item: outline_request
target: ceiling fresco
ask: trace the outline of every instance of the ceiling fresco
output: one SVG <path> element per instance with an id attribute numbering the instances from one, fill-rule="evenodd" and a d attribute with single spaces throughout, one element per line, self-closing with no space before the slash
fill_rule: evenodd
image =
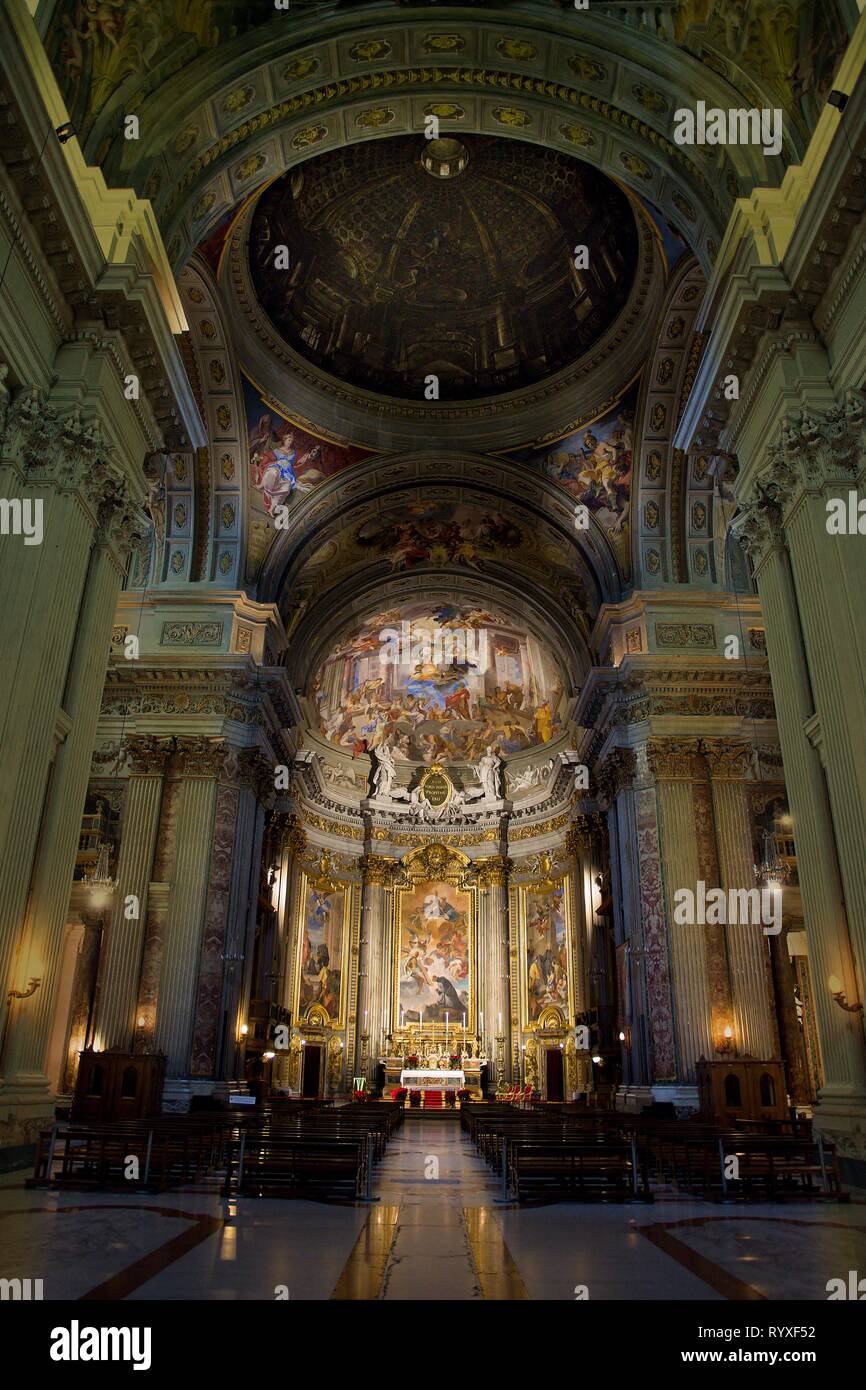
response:
<path id="1" fill-rule="evenodd" d="M 430 152 L 423 137 L 404 136 L 346 147 L 322 155 L 270 185 L 259 200 L 252 223 L 249 250 L 253 285 L 259 302 L 284 340 L 311 362 L 344 382 L 402 399 L 423 399 L 429 374 L 435 375 L 442 400 L 485 397 L 530 385 L 578 360 L 611 326 L 628 298 L 637 265 L 638 242 L 631 202 L 618 185 L 572 156 L 515 140 L 466 134 L 446 144 L 458 152 L 445 167 L 461 169 L 452 178 L 430 174 L 422 161 Z M 577 246 L 588 248 L 588 265 L 576 266 Z M 278 253 L 288 247 L 289 268 Z"/>
<path id="2" fill-rule="evenodd" d="M 471 762 L 480 759 L 489 745 L 505 756 L 544 744 L 560 733 L 565 709 L 565 686 L 557 663 L 536 636 L 502 614 L 467 605 L 456 599 L 450 604 L 409 603 L 377 611 L 348 633 L 318 669 L 310 694 L 318 732 L 329 741 L 356 753 L 387 746 L 397 762 Z"/>
<path id="3" fill-rule="evenodd" d="M 252 514 L 248 570 L 253 574 L 276 533 L 274 523 L 276 507 L 290 507 L 293 499 L 301 497 L 346 467 L 370 456 L 370 451 L 351 445 L 325 440 L 285 416 L 269 401 L 264 398 L 254 384 L 242 373 L 242 380 L 247 426 L 250 507 Z"/>
<path id="4" fill-rule="evenodd" d="M 291 573 L 281 599 L 281 608 L 290 633 L 307 610 L 340 586 L 346 592 L 373 573 L 384 577 L 417 571 L 464 572 L 500 581 L 505 573 L 523 587 L 540 586 L 561 606 L 587 640 L 600 605 L 597 587 L 590 570 L 574 543 L 532 512 L 503 501 L 418 500 L 413 496 L 398 501 L 372 501 L 334 519 L 331 533 Z"/>

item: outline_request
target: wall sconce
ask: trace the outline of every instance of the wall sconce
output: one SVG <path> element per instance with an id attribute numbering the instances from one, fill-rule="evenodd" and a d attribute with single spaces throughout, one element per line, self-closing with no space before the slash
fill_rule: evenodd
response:
<path id="1" fill-rule="evenodd" d="M 838 977 L 831 975 L 828 981 L 831 996 L 835 1003 L 846 1012 L 863 1014 L 865 1006 L 861 1003 L 851 1004 L 847 1003 L 847 996 Z"/>
<path id="2" fill-rule="evenodd" d="M 41 977 L 32 977 L 28 983 L 27 989 L 23 991 L 14 990 L 10 990 L 7 995 L 7 1007 L 14 1000 L 22 1000 L 31 997 L 39 987 L 41 983 Z"/>
<path id="3" fill-rule="evenodd" d="M 274 1059 L 275 1055 L 274 1051 L 264 1051 L 261 1058 L 265 1061 L 270 1061 Z"/>
<path id="4" fill-rule="evenodd" d="M 603 1065 L 603 1059 L 600 1054 L 593 1054 L 591 1059 L 594 1064 L 599 1065 Z"/>
<path id="5" fill-rule="evenodd" d="M 239 1031 L 241 1036 L 246 1037 L 248 1033 L 248 1024 L 241 1024 Z"/>
<path id="6" fill-rule="evenodd" d="M 722 1041 L 717 1047 L 717 1051 L 724 1054 L 731 1053 L 733 1046 L 733 1030 L 731 1025 L 726 1025 L 723 1031 L 723 1037 Z"/>
<path id="7" fill-rule="evenodd" d="M 137 1019 L 137 1028 L 145 1028 L 145 1017 L 141 1014 Z"/>

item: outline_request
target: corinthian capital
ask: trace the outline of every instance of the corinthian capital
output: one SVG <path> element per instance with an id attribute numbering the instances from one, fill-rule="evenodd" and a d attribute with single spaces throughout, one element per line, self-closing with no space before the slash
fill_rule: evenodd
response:
<path id="1" fill-rule="evenodd" d="M 751 762 L 752 752 L 750 745 L 745 742 L 735 742 L 720 738 L 718 739 L 705 739 L 701 741 L 701 748 L 709 769 L 711 778 L 715 781 L 740 781 L 744 779 Z"/>
<path id="2" fill-rule="evenodd" d="M 774 546 L 784 544 L 781 521 L 782 513 L 780 502 L 762 492 L 747 502 L 743 502 L 731 525 L 732 533 L 746 551 L 753 563 L 757 564 Z"/>
<path id="3" fill-rule="evenodd" d="M 227 745 L 221 740 L 208 738 L 203 737 L 182 737 L 177 739 L 177 767 L 185 778 L 217 778 L 222 771 Z"/>
<path id="4" fill-rule="evenodd" d="M 570 857 L 578 858 L 585 852 L 599 848 L 604 844 L 605 826 L 605 818 L 597 812 L 577 816 L 567 830 L 565 838 L 565 850 Z"/>
<path id="5" fill-rule="evenodd" d="M 130 768 L 133 775 L 159 775 L 163 773 L 168 756 L 174 749 L 174 738 L 159 738 L 150 735 L 130 736 L 126 743 Z"/>
<path id="6" fill-rule="evenodd" d="M 669 780 L 706 781 L 706 771 L 700 756 L 700 745 L 698 740 L 650 739 L 647 745 L 647 761 L 652 774 L 659 780 Z"/>
<path id="7" fill-rule="evenodd" d="M 633 782 L 637 769 L 637 760 L 634 752 L 626 748 L 613 748 L 602 764 L 595 769 L 595 780 L 599 791 L 607 802 L 612 802 L 620 790 Z"/>

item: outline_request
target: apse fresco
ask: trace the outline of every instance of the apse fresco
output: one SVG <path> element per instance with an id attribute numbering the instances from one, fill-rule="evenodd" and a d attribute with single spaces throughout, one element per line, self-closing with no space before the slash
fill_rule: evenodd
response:
<path id="1" fill-rule="evenodd" d="M 626 529 L 630 512 L 630 494 L 632 475 L 634 422 L 638 388 L 636 383 L 608 414 L 552 444 L 521 450 L 514 456 L 533 465 L 567 491 L 576 501 L 585 505 L 612 537 L 620 536 Z"/>
<path id="2" fill-rule="evenodd" d="M 547 742 L 560 732 L 565 707 L 562 675 L 545 648 L 523 628 L 487 610 L 456 604 L 429 606 L 420 603 L 378 611 L 350 635 L 328 657 L 317 674 L 312 691 L 320 733 L 330 741 L 358 753 L 386 745 L 400 762 L 476 762 L 490 745 L 504 757 Z"/>
<path id="3" fill-rule="evenodd" d="M 443 882 L 426 882 L 401 895 L 400 904 L 398 967 L 398 1003 L 402 1022 L 447 1023 L 457 1031 L 466 1015 L 470 1027 L 470 894 Z"/>
<path id="4" fill-rule="evenodd" d="M 568 1013 L 568 975 L 567 936 L 563 886 L 559 885 L 551 891 L 539 892 L 527 890 L 525 899 L 527 970 L 527 1019 L 530 1024 L 537 1023 L 546 1008 L 555 1006 Z"/>
<path id="5" fill-rule="evenodd" d="M 279 413 L 273 405 L 265 401 L 253 383 L 244 376 L 243 383 L 248 432 L 250 481 L 268 515 L 273 515 L 276 506 L 288 506 L 295 495 L 302 495 L 351 464 L 369 456 L 369 451 L 353 446 L 333 443 L 316 437 Z"/>
<path id="6" fill-rule="evenodd" d="M 314 1005 L 325 1010 L 331 1022 L 338 1023 L 340 1016 L 342 989 L 342 969 L 345 905 L 346 895 L 343 889 L 325 893 L 317 891 L 308 883 L 303 908 L 303 936 L 298 988 L 297 1013 L 303 1019 Z"/>

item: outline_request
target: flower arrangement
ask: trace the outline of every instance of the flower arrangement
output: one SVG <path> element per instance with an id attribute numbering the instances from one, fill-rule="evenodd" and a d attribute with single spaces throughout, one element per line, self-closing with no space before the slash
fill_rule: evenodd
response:
<path id="1" fill-rule="evenodd" d="M 449 1057 L 449 1063 L 452 1068 L 456 1068 L 460 1066 L 461 1057 L 460 1053 L 452 1053 Z"/>
<path id="2" fill-rule="evenodd" d="M 417 1068 L 419 1063 L 419 1058 L 417 1053 L 411 1053 L 406 1058 L 406 1064 L 408 1068 L 413 1069 Z"/>
<path id="3" fill-rule="evenodd" d="M 464 1087 L 458 1089 L 456 1093 L 457 1099 L 462 1103 L 471 1099 L 471 1092 L 469 1088 Z"/>

